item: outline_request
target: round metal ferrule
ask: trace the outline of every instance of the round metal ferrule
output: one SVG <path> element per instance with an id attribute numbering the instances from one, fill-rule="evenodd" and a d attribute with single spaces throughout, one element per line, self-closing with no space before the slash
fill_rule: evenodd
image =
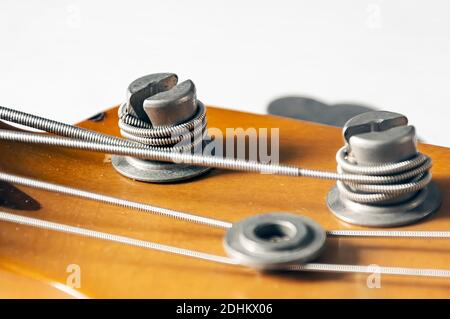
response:
<path id="1" fill-rule="evenodd" d="M 112 155 L 112 165 L 119 173 L 134 180 L 146 182 L 161 183 L 169 183 L 191 179 L 206 173 L 212 169 L 209 167 L 201 167 L 175 163 L 169 163 L 157 161 L 145 160 L 126 156 Z"/>
<path id="2" fill-rule="evenodd" d="M 207 173 L 213 169 L 210 167 L 195 166 L 187 164 L 179 163 L 163 162 L 159 161 L 142 159 L 128 156 L 113 155 L 111 161 L 112 165 L 117 172 L 127 177 L 137 181 L 157 183 L 169 183 L 183 181 L 195 178 Z M 202 140 L 202 147 L 203 149 L 211 142 L 207 140 Z"/>
<path id="3" fill-rule="evenodd" d="M 436 211 L 439 207 L 441 203 L 441 196 L 437 185 L 432 181 L 428 186 L 421 190 L 412 198 L 406 201 L 397 204 L 387 205 L 370 205 L 353 202 L 341 196 L 337 187 L 333 187 L 327 196 L 327 204 L 331 212 L 340 219 L 348 223 L 362 226 L 373 227 L 394 227 L 407 225 L 415 223 L 427 217 Z"/>
<path id="4" fill-rule="evenodd" d="M 250 267 L 262 270 L 279 270 L 289 265 L 308 262 L 317 258 L 323 250 L 326 240 L 326 233 L 321 226 L 309 218 L 288 213 L 267 213 L 269 214 L 256 215 L 234 224 L 228 231 L 224 240 L 224 248 L 229 256 L 237 260 L 242 264 Z"/>

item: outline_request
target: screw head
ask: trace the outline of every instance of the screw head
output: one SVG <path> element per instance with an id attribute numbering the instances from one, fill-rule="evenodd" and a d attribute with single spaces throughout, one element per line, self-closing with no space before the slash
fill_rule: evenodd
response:
<path id="1" fill-rule="evenodd" d="M 165 126 L 176 125 L 187 121 L 194 115 L 197 110 L 196 88 L 194 84 L 191 80 L 187 80 L 167 90 L 148 97 L 143 101 L 143 109 L 150 120 L 153 126 Z"/>
<path id="2" fill-rule="evenodd" d="M 156 127 L 163 126 L 173 126 L 185 122 L 194 116 L 198 109 L 198 105 L 196 95 L 196 89 L 194 84 L 191 80 L 187 80 L 179 84 L 177 75 L 172 73 L 157 73 L 144 76 L 132 82 L 128 88 L 128 110 L 140 119 Z"/>
<path id="3" fill-rule="evenodd" d="M 405 116 L 397 113 L 385 111 L 375 111 L 361 114 L 349 120 L 345 125 L 343 129 L 343 135 L 347 145 L 348 160 L 361 165 L 368 165 L 390 163 L 398 162 L 412 157 L 417 153 L 416 146 L 416 138 L 415 127 L 407 125 L 408 121 Z"/>
<path id="4" fill-rule="evenodd" d="M 386 111 L 372 111 L 357 115 L 346 122 L 343 128 L 343 135 L 346 142 L 349 142 L 350 138 L 355 135 L 372 132 L 379 132 L 388 130 L 395 127 L 406 126 L 408 123 L 408 119 L 404 115 L 397 113 Z"/>
<path id="5" fill-rule="evenodd" d="M 147 115 L 143 108 L 143 104 L 145 99 L 160 92 L 166 91 L 170 89 L 176 85 L 178 81 L 177 75 L 173 73 L 157 73 L 144 76 L 135 80 L 128 86 L 127 95 L 128 105 L 129 111 L 133 111 L 134 115 L 135 115 L 140 119 L 146 122 L 151 122 Z"/>

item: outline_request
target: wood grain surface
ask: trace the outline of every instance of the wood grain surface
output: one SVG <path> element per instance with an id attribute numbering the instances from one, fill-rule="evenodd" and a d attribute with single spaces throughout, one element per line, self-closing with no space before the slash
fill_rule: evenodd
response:
<path id="1" fill-rule="evenodd" d="M 450 298 L 450 279 L 381 276 L 381 289 L 367 288 L 367 275 L 308 273 L 269 274 L 232 266 L 224 265 L 92 239 L 37 229 L 0 221 L 0 297 L 78 297 L 82 296 L 106 298 L 114 297 L 247 298 L 322 298 L 423 297 Z M 331 181 L 216 170 L 200 178 L 186 182 L 161 185 L 137 182 L 119 175 L 111 166 L 108 155 L 97 153 L 7 142 L 0 142 L 0 170 L 169 208 L 232 221 L 265 212 L 286 211 L 311 217 L 327 229 L 361 229 L 342 222 L 331 215 L 325 203 L 326 194 L 333 185 Z M 185 248 L 223 255 L 222 242 L 224 231 L 160 217 L 95 202 L 23 187 L 16 187 L 3 183 L 0 187 L 2 210 L 32 217 L 79 226 Z M 280 128 L 280 162 L 309 168 L 335 170 L 335 152 L 343 145 L 340 129 L 270 116 L 258 115 L 208 107 L 209 126 L 221 129 L 243 127 Z M 367 265 L 418 267 L 450 269 L 450 240 L 378 239 L 329 239 L 325 253 L 317 262 Z M 404 230 L 450 230 L 450 149 L 429 145 L 420 145 L 420 150 L 434 158 L 433 176 L 443 195 L 443 204 L 434 216 L 418 224 L 400 228 Z M 83 121 L 79 126 L 103 132 L 118 135 L 116 108 L 106 111 L 106 116 L 99 121 Z M 80 295 L 61 288 L 68 278 L 67 267 L 72 264 L 79 265 L 81 270 L 81 288 L 77 290 Z"/>

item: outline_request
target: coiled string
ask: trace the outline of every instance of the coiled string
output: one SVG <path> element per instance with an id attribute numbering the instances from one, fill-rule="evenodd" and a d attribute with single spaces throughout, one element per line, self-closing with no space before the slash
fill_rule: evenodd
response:
<path id="1" fill-rule="evenodd" d="M 119 119 L 118 123 L 121 135 L 125 138 L 138 143 L 146 145 L 155 150 L 169 150 L 175 152 L 180 152 L 191 151 L 201 144 L 203 140 L 207 137 L 207 122 L 205 108 L 203 104 L 198 101 L 196 114 L 188 121 L 174 126 L 167 126 L 155 127 L 150 124 L 139 119 L 128 111 L 127 103 L 123 103 L 118 110 L 118 115 Z"/>
<path id="2" fill-rule="evenodd" d="M 348 161 L 345 147 L 341 148 L 337 153 L 338 172 L 330 172 L 283 165 L 268 164 L 252 161 L 203 155 L 197 153 L 177 152 L 189 148 L 203 138 L 194 139 L 194 143 L 181 146 L 173 146 L 167 138 L 171 135 L 178 136 L 182 135 L 191 139 L 196 136 L 196 132 L 202 132 L 200 136 L 205 137 L 207 133 L 205 109 L 200 102 L 197 114 L 189 122 L 171 127 L 152 127 L 147 123 L 141 121 L 124 111 L 124 104 L 119 111 L 121 133 L 128 140 L 80 128 L 0 106 L 0 119 L 35 128 L 66 137 L 60 137 L 24 132 L 17 132 L 6 130 L 0 130 L 0 139 L 19 142 L 41 144 L 88 150 L 155 160 L 241 171 L 258 172 L 281 175 L 306 177 L 331 180 L 337 180 L 337 185 L 342 196 L 357 203 L 375 204 L 419 191 L 431 182 L 431 175 L 429 171 L 432 165 L 431 159 L 426 155 L 419 153 L 413 158 L 401 162 L 374 166 L 363 166 L 354 164 Z"/>
<path id="3" fill-rule="evenodd" d="M 343 173 L 353 174 L 361 176 L 367 176 L 367 179 L 359 182 L 337 180 L 337 186 L 341 195 L 350 200 L 358 203 L 369 204 L 375 204 L 382 203 L 388 200 L 394 200 L 406 195 L 412 195 L 426 187 L 431 181 L 431 174 L 429 171 L 432 165 L 431 159 L 424 154 L 418 153 L 412 158 L 401 162 L 372 166 L 366 166 L 354 164 L 349 161 L 346 147 L 342 147 L 337 153 L 336 158 L 338 165 L 338 172 Z M 378 181 L 373 183 L 374 179 Z"/>
<path id="4" fill-rule="evenodd" d="M 16 132 L 8 130 L 0 130 L 0 139 L 19 142 L 32 143 L 111 153 L 165 161 L 171 161 L 236 170 L 337 180 L 343 188 L 346 196 L 352 200 L 364 203 L 374 203 L 394 198 L 403 194 L 418 191 L 425 187 L 432 179 L 429 170 L 431 166 L 431 158 L 419 153 L 414 158 L 398 163 L 366 167 L 352 164 L 346 159 L 345 147 L 337 152 L 338 173 L 306 169 L 282 165 L 265 164 L 256 162 L 213 157 L 196 154 L 180 154 L 175 152 L 166 134 L 174 128 L 153 128 L 138 121 L 129 114 L 123 113 L 120 118 L 121 131 L 126 140 L 65 124 L 6 108 L 0 106 L 0 119 L 39 129 L 66 137 L 60 137 L 24 132 Z M 226 257 L 114 235 L 7 213 L 0 211 L 0 220 L 46 229 L 116 242 L 129 245 L 172 253 L 221 263 L 237 265 L 236 261 Z M 226 229 L 232 227 L 231 223 L 128 201 L 88 192 L 2 173 L 0 179 L 20 184 L 109 203 L 175 218 L 197 222 L 202 224 Z M 389 237 L 450 238 L 450 233 L 445 231 L 433 232 L 408 232 L 334 230 L 326 232 L 328 236 Z M 347 272 L 363 273 L 374 272 L 370 268 L 355 265 L 314 264 L 290 265 L 289 270 L 304 271 Z M 450 277 L 450 271 L 438 269 L 421 269 L 390 267 L 379 267 L 378 273 L 420 276 Z M 202 123 L 202 137 L 206 129 L 206 120 L 203 107 L 190 123 L 185 123 L 192 137 L 195 136 L 194 121 Z M 157 142 L 141 143 L 140 138 L 163 138 Z M 182 124 L 174 130 L 181 129 Z"/>

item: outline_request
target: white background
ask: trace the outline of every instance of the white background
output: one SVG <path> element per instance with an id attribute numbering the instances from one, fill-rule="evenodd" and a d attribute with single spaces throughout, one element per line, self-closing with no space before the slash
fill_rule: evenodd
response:
<path id="1" fill-rule="evenodd" d="M 450 88 L 450 1 L 351 0 L 279 1 L 125 1 L 121 2 L 69 0 L 26 1 L 0 0 L 0 104 L 74 123 L 125 99 L 125 87 L 135 78 L 148 73 L 167 71 L 177 73 L 181 80 L 191 78 L 196 84 L 199 98 L 206 103 L 235 109 L 264 113 L 269 102 L 276 97 L 288 94 L 312 96 L 330 103 L 354 102 L 404 113 L 417 128 L 419 135 L 429 143 L 450 146 Z"/>

